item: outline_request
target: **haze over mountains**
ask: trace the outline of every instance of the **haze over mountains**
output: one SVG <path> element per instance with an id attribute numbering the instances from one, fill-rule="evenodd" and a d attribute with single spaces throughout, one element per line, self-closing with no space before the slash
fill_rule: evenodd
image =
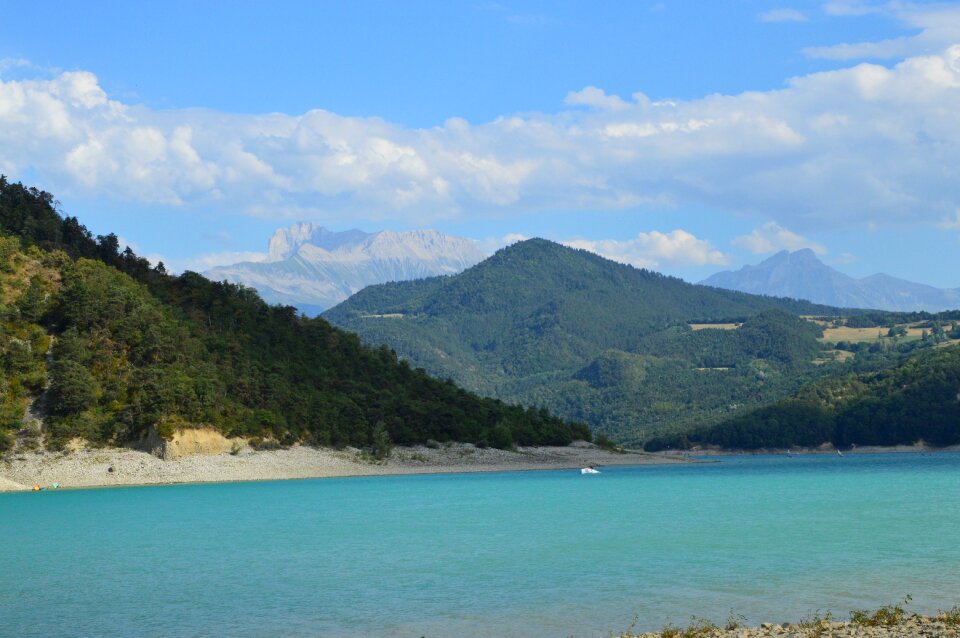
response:
<path id="1" fill-rule="evenodd" d="M 402 281 L 438 275 L 455 274 L 480 261 L 486 256 L 472 240 L 443 234 L 432 230 L 400 232 L 384 231 L 369 233 L 358 230 L 335 232 L 311 223 L 299 223 L 276 231 L 269 243 L 268 260 L 261 262 L 245 262 L 213 268 L 203 273 L 208 279 L 242 284 L 256 289 L 266 302 L 294 306 L 307 315 L 316 315 L 369 285 L 393 281 Z"/>
<path id="2" fill-rule="evenodd" d="M 927 311 L 932 312 L 960 308 L 960 289 L 941 289 L 900 279 L 884 274 L 876 274 L 860 279 L 854 278 L 825 265 L 809 248 L 792 252 L 782 251 L 755 266 L 747 265 L 737 271 L 726 271 L 715 274 L 700 283 L 706 285 L 756 294 L 803 299 L 826 305 L 855 308 L 869 308 L 893 311 Z"/>

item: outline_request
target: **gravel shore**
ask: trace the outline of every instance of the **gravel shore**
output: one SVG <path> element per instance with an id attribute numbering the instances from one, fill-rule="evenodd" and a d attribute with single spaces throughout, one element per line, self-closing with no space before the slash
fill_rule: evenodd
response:
<path id="1" fill-rule="evenodd" d="M 851 621 L 841 622 L 819 622 L 792 624 L 777 624 L 765 623 L 759 627 L 728 629 L 692 626 L 688 628 L 670 629 L 660 632 L 637 634 L 621 634 L 619 638 L 822 638 L 831 637 L 854 638 L 957 638 L 960 625 L 955 617 L 950 619 L 921 616 L 911 616 L 888 626 L 872 626 L 855 623 Z"/>
<path id="2" fill-rule="evenodd" d="M 57 483 L 63 488 L 98 487 L 134 485 L 266 480 L 377 475 L 502 471 L 578 468 L 588 465 L 609 465 L 683 463 L 687 461 L 641 452 L 613 453 L 583 442 L 567 447 L 534 447 L 508 451 L 489 448 L 480 449 L 470 444 L 447 444 L 434 448 L 422 446 L 396 448 L 388 460 L 376 462 L 355 448 L 341 451 L 300 446 L 282 450 L 258 451 L 245 447 L 234 453 L 188 455 L 165 461 L 148 453 L 122 448 L 83 449 L 66 453 L 32 452 L 13 455 L 0 462 L 0 491 L 24 490 L 36 485 L 43 487 Z"/>

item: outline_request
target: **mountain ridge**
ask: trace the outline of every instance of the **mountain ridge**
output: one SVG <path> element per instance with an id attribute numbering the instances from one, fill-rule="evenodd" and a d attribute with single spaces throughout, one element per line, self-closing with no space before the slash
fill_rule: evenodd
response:
<path id="1" fill-rule="evenodd" d="M 758 384 L 774 394 L 795 389 L 794 376 L 811 371 L 818 348 L 816 326 L 798 318 L 799 314 L 837 314 L 837 309 L 794 300 L 762 297 L 694 284 L 541 239 L 515 243 L 458 275 L 370 286 L 323 314 L 326 320 L 357 333 L 369 345 L 387 344 L 410 363 L 483 394 L 545 406 L 557 413 L 581 420 L 624 441 L 635 442 L 650 431 L 709 414 L 710 419 L 733 405 L 767 400 L 768 394 L 755 391 Z M 692 330 L 690 322 L 733 326 L 742 324 L 744 330 Z M 684 407 L 692 395 L 698 409 Z M 749 334 L 756 338 L 755 345 L 740 337 Z M 648 380 L 631 391 L 640 377 Z"/>
<path id="2" fill-rule="evenodd" d="M 852 308 L 877 309 L 898 312 L 927 311 L 936 312 L 960 307 L 960 289 L 942 289 L 879 273 L 858 279 L 845 274 L 825 264 L 809 249 L 802 249 L 794 252 L 782 251 L 755 265 L 747 265 L 736 271 L 721 271 L 699 282 L 704 285 L 750 293 L 809 300 L 815 303 Z"/>
<path id="3" fill-rule="evenodd" d="M 399 281 L 459 272 L 483 259 L 485 255 L 472 240 L 448 235 L 432 230 L 366 232 L 355 229 L 335 232 L 307 221 L 276 230 L 269 242 L 268 259 L 264 261 L 251 261 L 212 268 L 203 273 L 208 279 L 246 285 L 256 289 L 267 302 L 294 306 L 306 315 L 315 315 L 340 302 L 368 285 L 390 281 Z"/>

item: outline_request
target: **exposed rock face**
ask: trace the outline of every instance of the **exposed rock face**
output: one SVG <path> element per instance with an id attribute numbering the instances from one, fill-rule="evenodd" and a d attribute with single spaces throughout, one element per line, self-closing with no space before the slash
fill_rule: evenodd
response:
<path id="1" fill-rule="evenodd" d="M 858 279 L 846 275 L 822 263 L 809 248 L 792 252 L 783 251 L 754 266 L 745 266 L 739 270 L 716 273 L 700 283 L 706 285 L 756 294 L 802 299 L 833 306 L 855 308 L 867 308 L 897 311 L 936 311 L 960 308 L 960 289 L 941 289 L 880 274 Z"/>
<path id="2" fill-rule="evenodd" d="M 401 281 L 445 274 L 455 274 L 479 262 L 486 256 L 472 240 L 450 236 L 431 230 L 367 233 L 357 230 L 334 232 L 310 223 L 299 223 L 277 231 L 270 240 L 268 262 L 246 262 L 214 268 L 204 273 L 208 278 L 219 281 L 226 280 L 255 288 L 266 301 L 294 306 L 308 315 L 315 315 L 337 304 L 368 285 L 393 281 Z"/>
<path id="3" fill-rule="evenodd" d="M 151 428 L 147 436 L 136 446 L 164 460 L 170 460 L 192 455 L 215 455 L 233 451 L 247 444 L 246 440 L 239 438 L 227 438 L 215 430 L 204 428 L 190 428 L 176 430 L 170 440 L 166 440 L 159 436 L 156 430 Z"/>

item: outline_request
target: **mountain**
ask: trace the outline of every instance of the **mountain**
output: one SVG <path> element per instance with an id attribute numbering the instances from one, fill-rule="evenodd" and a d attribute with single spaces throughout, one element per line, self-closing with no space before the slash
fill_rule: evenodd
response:
<path id="1" fill-rule="evenodd" d="M 742 449 L 812 447 L 827 443 L 840 447 L 859 445 L 911 445 L 919 441 L 937 446 L 960 445 L 960 344 L 921 350 L 891 369 L 830 378 L 808 385 L 792 396 L 769 406 L 753 410 L 711 427 L 680 436 L 670 436 L 648 441 L 646 448 L 652 451 L 702 444 Z M 960 337 L 960 328 L 954 323 L 949 334 L 955 339 Z"/>
<path id="2" fill-rule="evenodd" d="M 456 274 L 486 257 L 472 240 L 446 235 L 430 230 L 402 232 L 385 231 L 368 233 L 357 230 L 334 232 L 310 223 L 300 223 L 276 231 L 269 243 L 268 260 L 263 262 L 246 262 L 213 268 L 203 274 L 209 279 L 240 284 L 256 289 L 264 300 L 270 303 L 294 306 L 304 313 L 313 316 L 340 302 L 368 285 L 392 281 L 401 281 L 439 275 Z"/>
<path id="3" fill-rule="evenodd" d="M 827 372 L 830 366 L 813 366 L 819 348 L 820 326 L 798 318 L 797 314 L 835 314 L 837 309 L 791 300 L 756 296 L 687 283 L 678 279 L 617 263 L 588 252 L 536 239 L 513 244 L 459 275 L 369 286 L 323 315 L 334 324 L 358 333 L 368 345 L 389 344 L 400 356 L 438 376 L 449 377 L 473 391 L 531 405 L 545 405 L 557 414 L 585 422 L 625 442 L 638 442 L 657 432 L 723 418 L 746 407 L 772 401 L 796 389 L 804 376 Z M 715 329 L 694 330 L 689 323 L 712 324 Z"/>
<path id="4" fill-rule="evenodd" d="M 960 308 L 960 289 L 940 289 L 899 279 L 881 273 L 860 279 L 848 276 L 822 263 L 809 248 L 793 252 L 783 251 L 754 266 L 745 266 L 737 271 L 726 271 L 715 274 L 700 283 L 705 285 L 750 293 L 807 300 L 828 305 L 855 308 L 868 308 L 902 312 L 919 311 L 939 312 L 943 310 Z"/>
<path id="5" fill-rule="evenodd" d="M 191 271 L 175 278 L 127 249 L 121 252 L 116 235 L 94 236 L 73 217 L 60 217 L 51 194 L 10 183 L 0 176 L 0 386 L 0 453 L 9 448 L 17 437 L 27 441 L 43 435 L 49 447 L 60 448 L 76 436 L 101 446 L 134 442 L 154 432 L 167 437 L 180 427 L 207 427 L 276 444 L 380 446 L 384 442 L 409 443 L 454 440 L 505 446 L 517 444 L 562 444 L 591 435 L 584 425 L 566 423 L 544 411 L 511 406 L 467 392 L 450 382 L 435 379 L 399 360 L 391 349 L 363 347 L 356 335 L 339 330 L 322 319 L 305 319 L 288 307 L 269 306 L 247 287 L 210 281 Z M 42 430 L 36 427 L 29 413 L 42 418 Z"/>

